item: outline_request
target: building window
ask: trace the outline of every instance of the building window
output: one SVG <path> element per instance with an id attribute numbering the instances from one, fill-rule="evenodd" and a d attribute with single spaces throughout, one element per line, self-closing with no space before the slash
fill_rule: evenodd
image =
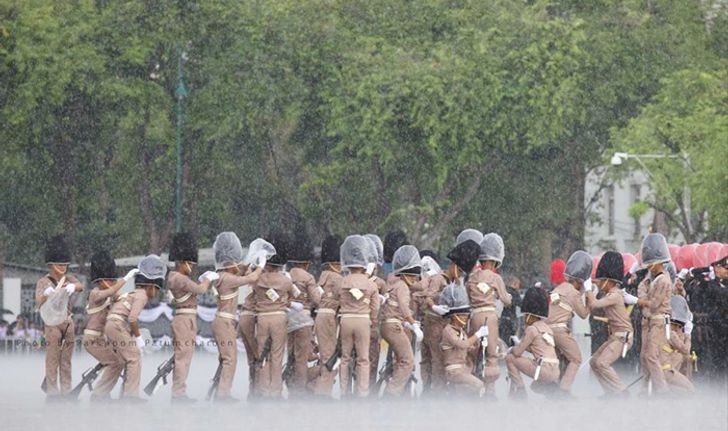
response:
<path id="1" fill-rule="evenodd" d="M 614 235 L 615 231 L 615 192 L 614 185 L 610 185 L 607 189 L 607 210 L 608 232 L 609 236 Z"/>
<path id="2" fill-rule="evenodd" d="M 631 184 L 631 204 L 634 205 L 641 201 L 641 185 L 637 184 Z M 639 216 L 634 216 L 633 221 L 633 236 L 638 239 L 641 235 L 641 225 Z"/>

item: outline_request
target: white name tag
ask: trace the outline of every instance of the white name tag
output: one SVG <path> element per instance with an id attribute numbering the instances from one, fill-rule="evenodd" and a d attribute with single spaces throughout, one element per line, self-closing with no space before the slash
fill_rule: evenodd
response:
<path id="1" fill-rule="evenodd" d="M 316 288 L 316 292 L 320 295 L 323 295 L 324 294 L 324 290 L 321 286 L 317 286 Z"/>
<path id="2" fill-rule="evenodd" d="M 301 294 L 301 290 L 299 289 L 297 285 L 293 284 L 292 291 L 293 296 L 294 298 L 298 298 Z"/>
<path id="3" fill-rule="evenodd" d="M 550 295 L 550 300 L 553 304 L 554 303 L 560 300 L 560 295 L 556 292 L 552 292 Z"/>
<path id="4" fill-rule="evenodd" d="M 278 300 L 280 297 L 280 296 L 274 289 L 270 288 L 266 291 L 266 296 L 272 301 L 274 302 Z"/>
<path id="5" fill-rule="evenodd" d="M 356 288 L 353 288 L 349 290 L 352 295 L 356 300 L 360 300 L 362 299 L 364 295 L 360 289 Z"/>
<path id="6" fill-rule="evenodd" d="M 480 282 L 482 283 L 478 283 L 477 287 L 480 291 L 481 293 L 486 294 L 490 291 L 491 287 L 486 283 L 484 282 Z"/>
<path id="7" fill-rule="evenodd" d="M 547 333 L 543 333 L 545 334 L 542 334 L 542 338 L 544 339 L 546 343 L 553 347 L 555 346 L 555 342 L 552 335 Z"/>

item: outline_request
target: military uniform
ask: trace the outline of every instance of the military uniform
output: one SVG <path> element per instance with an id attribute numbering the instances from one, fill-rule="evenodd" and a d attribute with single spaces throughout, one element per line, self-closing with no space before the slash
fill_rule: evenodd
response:
<path id="1" fill-rule="evenodd" d="M 581 352 L 577 343 L 571 332 L 570 326 L 571 320 L 575 314 L 582 318 L 586 318 L 589 312 L 582 300 L 580 292 L 570 283 L 564 282 L 556 287 L 551 293 L 551 301 L 546 322 L 552 330 L 556 348 L 566 359 L 568 363 L 559 384 L 562 391 L 570 391 L 582 360 Z"/>
<path id="2" fill-rule="evenodd" d="M 94 385 L 93 394 L 100 397 L 108 396 L 115 385 L 125 363 L 124 359 L 115 352 L 104 332 L 110 305 L 119 298 L 115 291 L 109 288 L 103 289 L 96 287 L 90 292 L 86 311 L 88 318 L 83 334 L 83 345 L 87 352 L 104 365 L 100 381 Z"/>
<path id="3" fill-rule="evenodd" d="M 319 356 L 322 363 L 327 362 L 335 352 L 337 340 L 337 321 L 336 316 L 339 306 L 337 298 L 340 285 L 343 277 L 337 272 L 325 270 L 321 273 L 318 283 L 322 292 L 314 327 L 319 349 Z M 315 395 L 330 396 L 336 376 L 336 370 L 328 370 L 325 366 L 321 366 L 314 390 Z"/>
<path id="4" fill-rule="evenodd" d="M 409 289 L 406 283 L 401 278 L 395 278 L 393 283 L 387 284 L 387 300 L 383 307 L 382 335 L 394 352 L 394 364 L 392 376 L 387 383 L 385 393 L 389 395 L 401 395 L 414 369 L 414 356 L 409 335 L 402 324 L 413 319 L 410 303 L 411 299 Z"/>
<path id="5" fill-rule="evenodd" d="M 288 334 L 288 350 L 289 354 L 293 351 L 295 362 L 292 377 L 288 383 L 289 394 L 295 395 L 304 392 L 307 387 L 308 379 L 308 362 L 313 353 L 312 345 L 313 333 L 313 326 L 305 326 Z M 303 312 L 310 314 L 312 309 L 318 307 L 321 297 L 315 279 L 310 273 L 303 269 L 298 267 L 293 267 L 289 272 L 292 281 L 298 290 L 299 294 L 293 299 L 298 302 L 302 303 L 304 308 Z"/>

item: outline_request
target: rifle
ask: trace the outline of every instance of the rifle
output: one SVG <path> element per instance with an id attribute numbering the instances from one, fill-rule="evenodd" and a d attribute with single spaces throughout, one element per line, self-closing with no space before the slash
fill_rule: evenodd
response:
<path id="1" fill-rule="evenodd" d="M 376 385 L 378 394 L 381 390 L 381 389 L 385 382 L 387 382 L 393 373 L 394 361 L 393 357 L 394 353 L 391 345 L 388 345 L 387 350 L 386 358 L 384 364 L 379 371 L 377 380 Z"/>
<path id="2" fill-rule="evenodd" d="M 47 393 L 47 387 L 48 389 L 47 381 L 47 377 L 44 377 L 40 386 L 41 390 L 45 393 Z"/>
<path id="3" fill-rule="evenodd" d="M 486 352 L 487 346 L 487 339 L 488 338 L 484 337 L 480 339 L 481 347 L 479 350 L 478 355 L 476 360 L 476 364 L 474 372 L 474 375 L 482 380 L 486 379 L 485 378 L 485 369 L 487 356 Z"/>
<path id="4" fill-rule="evenodd" d="M 417 395 L 416 389 L 418 381 L 417 377 L 415 375 L 415 368 L 414 366 L 409 378 L 408 383 L 410 391 L 410 396 L 415 399 Z M 416 338 L 413 332 L 410 340 L 411 344 L 412 351 L 414 356 L 416 349 Z"/>
<path id="5" fill-rule="evenodd" d="M 255 365 L 256 363 L 256 368 L 263 368 L 270 357 L 272 346 L 272 339 L 270 335 L 264 344 L 263 349 L 260 356 L 256 360 Z"/>
<path id="6" fill-rule="evenodd" d="M 100 373 L 101 370 L 105 365 L 99 362 L 92 368 L 87 369 L 86 371 L 82 373 L 82 378 L 79 384 L 75 386 L 69 394 L 70 397 L 78 398 L 84 386 L 88 386 L 89 391 L 93 391 L 93 387 L 92 384 L 96 379 Z"/>
<path id="7" fill-rule="evenodd" d="M 160 379 L 165 386 L 167 383 L 167 376 L 173 371 L 175 366 L 174 359 L 174 355 L 165 361 L 157 367 L 157 373 L 153 379 L 145 386 L 144 391 L 148 396 L 152 396 L 158 389 L 160 385 Z"/>
<path id="8" fill-rule="evenodd" d="M 338 364 L 339 364 L 342 351 L 341 342 L 340 338 L 339 338 L 336 345 L 335 350 L 331 357 L 326 361 L 325 366 L 328 371 L 332 371 L 338 368 Z"/>
<path id="9" fill-rule="evenodd" d="M 223 362 L 220 356 L 217 369 L 212 380 L 212 384 L 208 390 L 206 397 L 207 401 L 211 400 L 213 396 L 216 392 L 221 378 L 221 374 L 223 367 Z"/>
<path id="10" fill-rule="evenodd" d="M 282 381 L 289 387 L 289 381 L 294 372 L 295 364 L 295 353 L 289 350 L 287 357 L 286 363 L 282 373 Z"/>

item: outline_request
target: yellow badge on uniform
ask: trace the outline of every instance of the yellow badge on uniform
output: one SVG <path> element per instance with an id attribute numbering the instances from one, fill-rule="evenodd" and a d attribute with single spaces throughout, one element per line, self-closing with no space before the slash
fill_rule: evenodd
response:
<path id="1" fill-rule="evenodd" d="M 364 295 L 360 289 L 356 288 L 353 288 L 349 290 L 352 295 L 356 300 L 360 300 L 362 299 Z"/>
<path id="2" fill-rule="evenodd" d="M 479 289 L 481 293 L 486 294 L 490 291 L 491 287 L 485 282 L 481 282 L 477 284 L 477 288 Z"/>
<path id="3" fill-rule="evenodd" d="M 560 297 L 560 295 L 556 292 L 552 292 L 550 295 L 550 301 L 551 303 L 555 303 L 555 302 L 559 301 Z"/>

